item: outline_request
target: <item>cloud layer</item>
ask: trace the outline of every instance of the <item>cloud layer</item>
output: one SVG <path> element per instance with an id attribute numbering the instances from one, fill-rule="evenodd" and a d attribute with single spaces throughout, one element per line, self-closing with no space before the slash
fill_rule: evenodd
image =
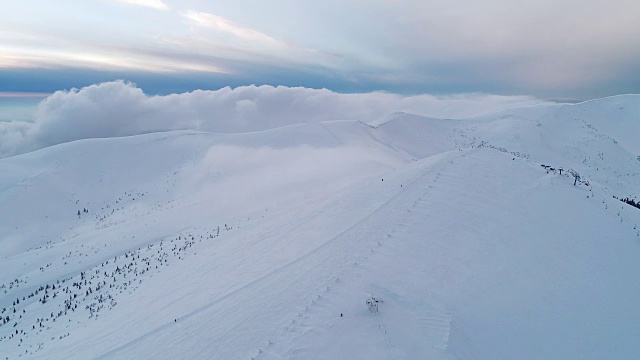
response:
<path id="1" fill-rule="evenodd" d="M 222 133 L 233 133 L 259 131 L 293 124 L 337 120 L 355 120 L 369 122 L 398 111 L 410 112 L 433 117 L 464 117 L 508 107 L 516 107 L 541 102 L 533 98 L 480 95 L 437 97 L 428 95 L 404 96 L 384 93 L 340 94 L 324 89 L 297 88 L 264 86 L 246 86 L 233 89 L 227 87 L 216 91 L 202 91 L 162 96 L 147 96 L 141 89 L 130 83 L 115 81 L 67 91 L 58 91 L 41 102 L 38 106 L 35 122 L 0 122 L 0 156 L 5 157 L 57 144 L 81 139 L 126 136 L 154 132 L 188 129 Z"/>
<path id="2" fill-rule="evenodd" d="M 161 0 L 115 0 L 122 3 L 152 8 L 158 10 L 166 11 L 169 10 L 169 6 Z"/>
<path id="3" fill-rule="evenodd" d="M 452 93 L 477 91 L 556 97 L 590 98 L 638 91 L 640 76 L 640 28 L 637 24 L 640 2 L 634 0 L 586 1 L 577 0 L 533 1 L 493 0 L 489 1 L 453 0 L 445 4 L 435 0 L 333 0 L 310 2 L 239 0 L 231 2 L 150 0 L 115 0 L 87 2 L 82 7 L 72 0 L 49 1 L 22 0 L 5 3 L 0 14 L 0 64 L 5 80 L 0 91 L 29 91 L 6 78 L 10 72 L 38 84 L 41 75 L 36 71 L 18 72 L 22 70 L 58 70 L 57 86 L 32 90 L 45 91 L 82 86 L 100 81 L 125 78 L 142 83 L 140 76 L 132 77 L 131 71 L 156 76 L 171 85 L 171 77 L 224 77 L 224 84 L 243 84 L 262 83 L 275 85 L 320 86 L 342 91 L 381 90 L 409 93 L 422 92 Z M 80 75 L 66 76 L 69 71 L 115 72 L 116 76 L 83 80 Z M 294 81 L 283 82 L 282 73 L 296 76 Z M 189 90 L 202 87 L 194 84 Z M 168 92 L 182 91 L 175 87 Z"/>

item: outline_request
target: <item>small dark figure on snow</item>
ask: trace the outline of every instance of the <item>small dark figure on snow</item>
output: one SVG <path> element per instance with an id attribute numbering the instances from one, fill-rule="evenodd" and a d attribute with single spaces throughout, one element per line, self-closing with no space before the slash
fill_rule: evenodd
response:
<path id="1" fill-rule="evenodd" d="M 343 313 L 342 314 L 341 312 L 340 317 L 343 317 Z"/>

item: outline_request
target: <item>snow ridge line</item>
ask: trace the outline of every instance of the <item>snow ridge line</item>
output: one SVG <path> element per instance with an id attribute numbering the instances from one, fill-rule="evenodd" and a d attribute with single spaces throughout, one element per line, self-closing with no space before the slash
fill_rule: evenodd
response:
<path id="1" fill-rule="evenodd" d="M 449 156 L 445 157 L 437 164 L 427 170 L 422 170 L 418 176 L 398 193 L 381 205 L 360 221 L 338 235 L 329 241 L 342 237 L 346 233 L 357 227 L 362 223 L 372 216 L 384 210 L 390 202 L 400 200 L 400 197 L 404 197 L 407 205 L 406 212 L 403 210 L 397 218 L 398 222 L 389 230 L 389 234 L 396 234 L 395 236 L 387 235 L 376 241 L 373 247 L 365 246 L 357 253 L 355 263 L 350 262 L 340 270 L 337 277 L 326 286 L 322 286 L 325 290 L 320 294 L 316 295 L 313 300 L 296 314 L 284 328 L 279 337 L 286 333 L 290 333 L 293 329 L 300 325 L 310 308 L 314 306 L 337 284 L 342 283 L 342 279 L 349 276 L 346 272 L 356 267 L 361 270 L 366 262 L 370 257 L 384 242 L 392 237 L 397 237 L 397 232 L 403 232 L 407 227 L 404 220 L 411 211 L 424 201 L 422 197 L 432 188 L 432 184 L 426 187 L 419 186 L 425 181 L 425 176 L 429 173 L 433 174 L 433 178 L 430 182 L 436 182 L 441 175 L 441 170 L 450 164 L 452 159 L 461 157 L 474 149 L 469 149 L 462 152 L 458 150 L 448 152 Z M 389 358 L 395 359 L 393 352 L 393 347 L 379 316 L 379 314 L 375 314 L 377 322 L 389 353 Z M 266 348 L 262 347 L 257 349 L 255 354 L 249 358 L 255 360 L 264 356 Z M 444 344 L 442 350 L 448 345 L 450 319 L 446 319 L 447 324 L 446 339 L 443 340 Z M 267 349 L 277 342 L 273 339 L 268 339 L 266 347 Z M 417 200 L 411 200 L 417 198 Z"/>

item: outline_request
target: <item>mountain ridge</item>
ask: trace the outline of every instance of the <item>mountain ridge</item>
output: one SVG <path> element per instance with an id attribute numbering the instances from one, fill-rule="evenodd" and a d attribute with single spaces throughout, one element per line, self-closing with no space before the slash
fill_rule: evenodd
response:
<path id="1" fill-rule="evenodd" d="M 630 143 L 640 102 L 625 96 L 622 110 L 618 98 L 582 105 L 540 105 L 452 120 L 399 113 L 376 125 L 353 120 L 298 124 L 264 131 L 236 134 L 176 131 L 117 138 L 80 140 L 0 160 L 0 306 L 10 321 L 0 320 L 0 352 L 12 358 L 216 358 L 275 359 L 336 358 L 404 359 L 591 358 L 635 358 L 640 352 L 637 342 L 640 292 L 634 277 L 638 269 L 640 211 L 612 197 L 634 197 L 639 184 L 640 164 Z M 376 312 L 367 307 L 366 300 L 381 299 Z M 620 117 L 625 127 L 605 120 Z"/>

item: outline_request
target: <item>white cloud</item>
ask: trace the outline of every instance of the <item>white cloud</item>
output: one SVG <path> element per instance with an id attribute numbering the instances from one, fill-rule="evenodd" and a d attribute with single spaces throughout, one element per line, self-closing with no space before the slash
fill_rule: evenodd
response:
<path id="1" fill-rule="evenodd" d="M 118 81 L 85 87 L 79 90 L 59 91 L 39 103 L 35 121 L 31 123 L 6 122 L 0 124 L 0 158 L 56 144 L 82 139 L 133 135 L 152 132 L 187 129 L 224 133 L 232 133 L 258 131 L 294 124 L 334 120 L 357 120 L 368 122 L 394 112 L 401 111 L 436 117 L 463 117 L 507 107 L 519 106 L 540 102 L 532 98 L 479 95 L 436 97 L 428 95 L 404 96 L 383 93 L 341 94 L 324 89 L 320 90 L 301 88 L 262 86 L 249 86 L 208 91 L 199 90 L 189 93 L 160 96 L 148 96 L 134 85 Z"/>
<path id="2" fill-rule="evenodd" d="M 193 48 L 178 47 L 163 40 L 163 36 L 155 34 L 158 28 L 168 32 L 167 28 L 172 28 L 160 22 L 167 19 L 174 19 L 178 29 L 183 28 L 187 30 L 177 13 L 157 15 L 148 13 L 134 15 L 112 6 L 106 6 L 104 10 L 122 14 L 122 18 L 109 27 L 105 26 L 106 21 L 87 19 L 80 23 L 74 19 L 67 21 L 73 32 L 60 31 L 56 26 L 35 28 L 17 26 L 8 30 L 3 30 L 2 19 L 0 14 L 0 69 L 28 69 L 32 68 L 57 69 L 63 68 L 90 69 L 102 71 L 168 72 L 203 72 L 228 73 L 229 71 L 219 58 L 199 56 L 198 52 Z M 137 23 L 136 28 L 132 28 L 134 19 Z M 145 2 L 145 4 L 152 5 L 156 2 Z"/>
<path id="3" fill-rule="evenodd" d="M 351 84 L 373 84 L 367 88 L 412 90 L 418 88 L 436 91 L 471 91 L 476 90 L 586 97 L 586 92 L 612 93 L 606 86 L 633 92 L 640 56 L 640 28 L 637 24 L 640 2 L 633 0 L 590 1 L 572 0 L 490 0 L 484 1 L 452 0 L 444 4 L 437 0 L 331 0 L 322 2 L 304 1 L 291 6 L 291 1 L 258 2 L 254 1 L 218 2 L 196 0 L 172 3 L 165 0 L 116 0 L 86 2 L 86 6 L 78 7 L 74 1 L 42 1 L 36 13 L 26 1 L 6 1 L 0 16 L 0 69 L 77 67 L 115 71 L 180 71 L 205 67 L 218 69 L 242 78 L 251 73 L 248 69 L 276 68 L 302 72 L 306 75 L 322 77 L 327 87 L 339 82 Z M 116 1 L 149 9 L 167 10 L 169 3 L 174 11 L 125 11 L 113 5 Z M 144 51 L 158 55 L 144 57 Z"/>
<path id="4" fill-rule="evenodd" d="M 30 133 L 33 128 L 33 124 L 28 122 L 18 121 L 4 122 L 0 121 L 0 158 L 6 156 L 30 150 L 36 148 L 32 138 L 30 137 Z"/>
<path id="5" fill-rule="evenodd" d="M 267 65 L 280 67 L 288 67 L 305 66 L 326 68 L 335 70 L 341 60 L 339 56 L 274 37 L 266 33 L 211 13 L 189 10 L 181 14 L 190 28 L 187 33 L 166 35 L 159 38 L 165 45 L 177 48 L 184 52 L 194 56 L 203 55 L 226 59 L 231 67 L 234 61 L 240 61 L 261 66 Z"/>
<path id="6" fill-rule="evenodd" d="M 59 68 L 79 68 L 112 71 L 136 71 L 165 73 L 170 72 L 207 72 L 224 73 L 228 71 L 222 67 L 207 61 L 174 56 L 170 51 L 147 52 L 131 47 L 118 47 L 102 46 L 97 44 L 93 47 L 83 46 L 81 41 L 76 42 L 67 40 L 63 41 L 54 37 L 42 37 L 43 45 L 19 46 L 10 44 L 0 45 L 0 69 Z"/>
<path id="7" fill-rule="evenodd" d="M 246 41 L 256 41 L 272 43 L 278 43 L 279 41 L 259 31 L 246 27 L 224 18 L 213 14 L 189 10 L 182 15 L 189 20 L 194 25 L 200 27 L 211 29 L 232 35 Z"/>
<path id="8" fill-rule="evenodd" d="M 640 12 L 640 2 L 633 0 L 592 1 L 570 0 L 541 0 L 531 1 L 493 0 L 485 1 L 453 0 L 444 5 L 439 0 L 354 0 L 364 6 L 382 11 L 386 26 L 373 29 L 377 36 L 368 39 L 366 52 L 381 53 L 407 75 L 413 75 L 422 80 L 428 79 L 429 70 L 437 73 L 438 67 L 455 67 L 464 77 L 456 78 L 455 74 L 448 75 L 447 82 L 475 80 L 512 85 L 528 89 L 555 89 L 591 86 L 611 77 L 620 77 L 619 69 L 630 63 L 636 63 L 640 53 L 640 47 L 634 45 L 640 43 L 640 28 L 637 24 L 637 16 Z"/>
<path id="9" fill-rule="evenodd" d="M 4 31 L 0 23 L 0 69 L 53 69 L 70 68 L 120 72 L 131 71 L 151 73 L 184 72 L 237 73 L 245 69 L 238 62 L 262 65 L 271 64 L 279 67 L 295 65 L 303 66 L 311 64 L 318 66 L 328 66 L 334 63 L 335 57 L 317 51 L 278 40 L 268 35 L 209 13 L 190 11 L 184 14 L 170 13 L 161 17 L 175 20 L 168 28 L 173 27 L 173 32 L 163 28 L 159 33 L 156 18 L 149 14 L 142 14 L 150 20 L 140 22 L 139 28 L 128 33 L 131 24 L 107 30 L 91 25 L 87 29 L 69 34 L 43 29 L 28 29 L 20 27 Z M 122 16 L 132 17 L 131 13 Z"/>
<path id="10" fill-rule="evenodd" d="M 161 0 L 115 0 L 122 3 L 123 3 L 140 6 L 147 7 L 159 10 L 165 11 L 169 10 L 169 6 L 166 4 Z"/>

